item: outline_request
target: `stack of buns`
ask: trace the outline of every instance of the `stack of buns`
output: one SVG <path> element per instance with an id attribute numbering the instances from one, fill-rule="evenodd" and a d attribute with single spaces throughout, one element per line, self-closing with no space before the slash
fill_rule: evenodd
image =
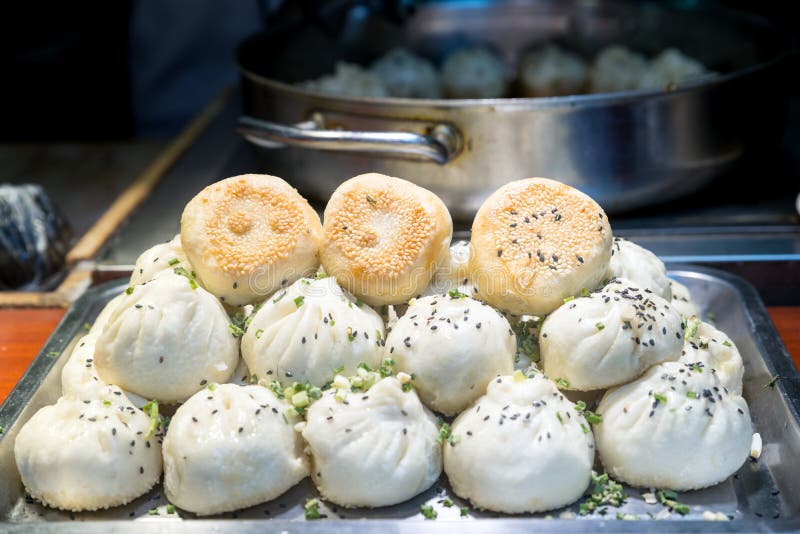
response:
<path id="1" fill-rule="evenodd" d="M 370 173 L 345 180 L 330 197 L 322 220 L 303 197 L 281 178 L 252 174 L 225 179 L 202 190 L 183 210 L 180 235 L 141 254 L 127 289 L 108 304 L 90 332 L 77 343 L 62 372 L 63 398 L 35 414 L 20 430 L 15 445 L 17 464 L 28 493 L 49 506 L 74 511 L 103 509 L 132 501 L 163 478 L 166 497 L 183 511 L 206 515 L 236 510 L 277 498 L 309 475 L 324 500 L 345 507 L 380 507 L 404 502 L 429 489 L 445 472 L 455 494 L 482 509 L 513 514 L 549 511 L 576 502 L 590 483 L 596 450 L 608 474 L 632 485 L 686 490 L 714 484 L 734 473 L 746 459 L 752 427 L 742 392 L 743 360 L 729 336 L 699 319 L 687 289 L 670 280 L 660 259 L 634 243 L 614 238 L 605 211 L 584 193 L 554 180 L 531 178 L 507 183 L 486 200 L 473 220 L 471 242 L 452 243 L 453 225 L 447 207 L 436 195 L 406 180 Z M 168 428 L 158 417 L 157 402 L 175 413 Z M 580 396 L 601 401 L 593 416 Z"/>

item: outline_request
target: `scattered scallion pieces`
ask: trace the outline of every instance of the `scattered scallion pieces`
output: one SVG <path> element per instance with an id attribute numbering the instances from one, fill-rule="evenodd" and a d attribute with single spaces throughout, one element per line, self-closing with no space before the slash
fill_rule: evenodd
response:
<path id="1" fill-rule="evenodd" d="M 574 296 L 569 296 L 565 298 L 564 297 L 563 301 L 565 304 L 569 302 L 574 300 Z"/>
<path id="2" fill-rule="evenodd" d="M 688 506 L 677 501 L 678 496 L 677 493 L 671 490 L 658 490 L 657 495 L 659 502 L 670 509 L 672 511 L 680 514 L 681 515 L 686 515 L 690 512 L 690 508 Z"/>
<path id="3" fill-rule="evenodd" d="M 126 288 L 125 293 L 127 295 L 131 295 L 134 291 L 134 287 L 132 286 L 130 286 Z"/>
<path id="4" fill-rule="evenodd" d="M 236 324 L 230 322 L 229 327 L 229 328 L 231 332 L 234 337 L 239 337 L 243 336 L 245 332 L 241 327 Z"/>
<path id="5" fill-rule="evenodd" d="M 461 507 L 460 510 L 460 515 L 461 517 L 465 517 L 467 516 L 469 511 L 468 507 Z"/>
<path id="6" fill-rule="evenodd" d="M 169 266 L 173 266 L 178 264 L 181 261 L 177 258 L 172 258 L 168 263 Z"/>
<path id="7" fill-rule="evenodd" d="M 660 403 L 665 404 L 667 403 L 667 399 L 664 395 L 656 393 L 653 393 L 653 395 L 654 399 Z"/>
<path id="8" fill-rule="evenodd" d="M 732 347 L 732 343 L 728 340 L 725 340 L 721 343 L 725 346 L 728 347 Z"/>
<path id="9" fill-rule="evenodd" d="M 605 327 L 603 323 L 601 322 L 597 322 L 595 325 L 598 330 L 603 330 Z"/>
<path id="10" fill-rule="evenodd" d="M 319 512 L 319 503 L 318 499 L 310 499 L 306 501 L 304 507 L 306 520 L 317 520 L 322 518 Z"/>
<path id="11" fill-rule="evenodd" d="M 774 388 L 777 382 L 780 378 L 781 377 L 777 374 L 775 375 L 774 375 L 764 387 Z"/>
<path id="12" fill-rule="evenodd" d="M 568 388 L 570 385 L 569 381 L 565 379 L 559 377 L 554 380 L 554 381 L 558 387 L 564 388 Z"/>
<path id="13" fill-rule="evenodd" d="M 175 509 L 174 505 L 170 504 L 169 503 L 166 507 L 166 510 L 167 514 L 173 514 L 175 513 Z"/>
<path id="14" fill-rule="evenodd" d="M 263 329 L 259 329 L 255 332 L 255 336 L 258 340 L 260 338 L 264 331 Z"/>
<path id="15" fill-rule="evenodd" d="M 451 429 L 449 423 L 442 422 L 440 427 L 439 434 L 437 441 L 441 446 L 450 438 L 451 434 Z"/>
<path id="16" fill-rule="evenodd" d="M 448 292 L 448 296 L 452 299 L 462 299 L 467 297 L 467 295 L 461 292 L 457 289 L 452 289 Z"/>
<path id="17" fill-rule="evenodd" d="M 689 398 L 697 399 L 701 396 L 696 392 L 692 391 L 688 391 L 685 395 Z"/>
<path id="18" fill-rule="evenodd" d="M 57 351 L 48 351 L 46 354 L 47 357 L 54 358 L 58 357 L 60 353 Z"/>
<path id="19" fill-rule="evenodd" d="M 160 511 L 156 508 L 152 508 L 148 510 L 148 515 L 160 515 L 159 512 Z"/>
<path id="20" fill-rule="evenodd" d="M 424 516 L 426 520 L 434 520 L 437 518 L 438 514 L 431 505 L 425 504 L 420 506 L 420 513 Z"/>
<path id="21" fill-rule="evenodd" d="M 590 293 L 588 289 L 586 288 L 582 288 L 580 294 L 581 297 L 588 297 Z"/>
<path id="22" fill-rule="evenodd" d="M 277 303 L 286 296 L 287 292 L 288 291 L 283 291 L 282 293 L 272 300 L 273 303 Z"/>
<path id="23" fill-rule="evenodd" d="M 442 501 L 442 505 L 446 507 L 452 507 L 453 505 L 452 499 L 446 498 Z"/>
<path id="24" fill-rule="evenodd" d="M 302 306 L 304 302 L 304 298 L 302 295 L 295 298 L 294 301 L 295 304 L 298 308 Z"/>
<path id="25" fill-rule="evenodd" d="M 599 510 L 604 510 L 605 506 L 619 507 L 625 502 L 626 498 L 622 485 L 610 478 L 606 473 L 599 475 L 593 470 L 591 476 L 592 483 L 591 488 L 591 492 L 587 499 L 579 505 L 579 513 L 582 515 L 587 515 Z"/>

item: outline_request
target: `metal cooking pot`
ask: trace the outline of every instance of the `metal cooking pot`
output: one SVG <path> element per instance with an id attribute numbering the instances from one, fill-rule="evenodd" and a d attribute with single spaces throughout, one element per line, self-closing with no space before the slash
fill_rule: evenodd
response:
<path id="1" fill-rule="evenodd" d="M 788 45 L 765 20 L 738 12 L 682 10 L 642 1 L 541 0 L 533 2 L 463 2 L 423 5 L 401 26 L 360 8 L 352 9 L 337 40 L 311 26 L 294 32 L 276 31 L 251 37 L 240 46 L 238 53 L 245 115 L 238 124 L 241 134 L 258 146 L 267 171 L 285 177 L 308 195 L 325 201 L 341 181 L 360 173 L 374 171 L 408 179 L 439 194 L 456 219 L 469 220 L 489 193 L 508 181 L 531 176 L 552 177 L 585 191 L 612 213 L 685 195 L 740 163 L 745 155 L 773 146 L 781 133 L 786 99 L 782 91 Z M 438 62 L 451 49 L 471 43 L 489 43 L 513 66 L 524 48 L 554 41 L 591 56 L 605 44 L 621 43 L 652 56 L 673 45 L 721 75 L 671 89 L 548 98 L 508 98 L 464 100 L 342 97 L 308 91 L 294 84 L 332 72 L 337 60 L 368 64 L 394 46 L 404 45 Z"/>

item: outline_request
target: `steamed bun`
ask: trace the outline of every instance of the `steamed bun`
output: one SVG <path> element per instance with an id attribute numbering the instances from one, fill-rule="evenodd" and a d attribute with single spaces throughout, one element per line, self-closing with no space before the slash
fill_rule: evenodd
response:
<path id="1" fill-rule="evenodd" d="M 673 308 L 680 313 L 682 317 L 687 318 L 700 315 L 699 309 L 692 299 L 689 289 L 684 285 L 676 281 L 672 280 L 670 282 L 672 298 L 671 303 Z"/>
<path id="2" fill-rule="evenodd" d="M 180 234 L 178 234 L 171 240 L 165 243 L 161 243 L 154 246 L 143 252 L 137 259 L 130 280 L 131 285 L 139 284 L 143 284 L 151 280 L 158 274 L 163 271 L 181 267 L 191 271 L 191 266 L 182 248 Z"/>
<path id="3" fill-rule="evenodd" d="M 389 96 L 389 92 L 380 76 L 355 64 L 344 62 L 337 62 L 334 72 L 323 76 L 317 79 L 304 82 L 300 84 L 305 89 L 333 95 L 357 97 L 384 97 Z"/>
<path id="4" fill-rule="evenodd" d="M 447 56 L 442 66 L 442 76 L 441 81 L 444 94 L 450 98 L 498 98 L 503 96 L 507 87 L 507 78 L 506 67 L 501 58 L 485 47 L 477 46 L 475 47 L 458 50 Z"/>
<path id="5" fill-rule="evenodd" d="M 454 290 L 468 296 L 473 296 L 476 291 L 470 279 L 468 266 L 470 253 L 470 245 L 468 241 L 458 241 L 450 245 L 448 258 L 437 268 L 432 279 L 420 296 L 425 296 L 446 294 Z"/>
<path id="6" fill-rule="evenodd" d="M 625 46 L 617 45 L 612 45 L 601 50 L 595 58 L 590 71 L 590 85 L 593 93 L 605 93 L 636 90 L 642 76 L 648 65 L 647 60 L 644 56 L 632 51 Z"/>
<path id="7" fill-rule="evenodd" d="M 549 45 L 530 51 L 523 55 L 520 61 L 519 74 L 525 96 L 536 97 L 549 97 L 580 94 L 584 90 L 587 79 L 587 67 L 585 62 L 579 55 L 554 45 Z"/>
<path id="8" fill-rule="evenodd" d="M 276 498 L 295 485 L 308 475 L 308 461 L 303 452 L 302 440 L 294 428 L 294 420 L 289 417 L 291 407 L 284 401 L 280 400 L 267 388 L 259 386 L 218 385 L 214 384 L 194 395 L 177 410 L 171 421 L 163 447 L 165 475 L 164 488 L 170 502 L 183 509 L 203 516 L 244 508 Z"/>
<path id="9" fill-rule="evenodd" d="M 454 492 L 461 497 L 468 499 L 478 508 L 507 513 L 527 513 L 545 511 L 565 506 L 579 499 L 589 485 L 594 457 L 594 441 L 589 425 L 573 404 L 563 396 L 552 382 L 539 373 L 531 373 L 528 377 L 517 371 L 514 376 L 505 376 L 492 381 L 486 393 L 456 419 L 452 426 L 451 436 L 444 446 L 444 468 Z"/>
<path id="10" fill-rule="evenodd" d="M 328 391 L 307 410 L 307 424 L 303 431 L 313 463 L 312 478 L 324 499 L 346 507 L 376 507 L 393 505 L 407 500 L 427 489 L 437 481 L 441 472 L 441 448 L 437 440 L 439 433 L 435 417 L 426 410 L 413 390 L 404 391 L 400 382 L 394 376 L 382 379 L 365 392 L 345 392 L 335 388 Z M 346 395 L 342 401 L 336 399 Z"/>
<path id="11" fill-rule="evenodd" d="M 670 279 L 667 277 L 665 264 L 652 252 L 632 242 L 624 239 L 615 237 L 612 249 L 612 254 L 609 264 L 611 277 L 627 279 L 642 289 L 648 289 L 668 302 L 672 299 Z"/>
<path id="12" fill-rule="evenodd" d="M 371 70 L 382 82 L 391 96 L 409 98 L 429 98 L 434 99 L 440 97 L 439 78 L 437 70 L 431 62 L 402 47 L 398 47 L 391 50 L 373 64 Z"/>
<path id="13" fill-rule="evenodd" d="M 333 378 L 335 369 L 343 367 L 343 374 L 355 374 L 358 363 L 365 363 L 372 367 L 378 367 L 382 361 L 384 328 L 383 320 L 372 308 L 362 303 L 338 285 L 332 276 L 319 279 L 300 279 L 285 290 L 279 292 L 265 302 L 255 314 L 242 339 L 242 354 L 250 371 L 259 377 L 302 382 L 308 381 L 317 386 L 322 386 Z"/>
<path id="14" fill-rule="evenodd" d="M 133 406 L 118 388 L 108 387 L 92 399 L 83 400 L 71 395 L 60 398 L 56 404 L 42 408 L 21 428 L 14 444 L 14 452 L 19 473 L 28 493 L 48 506 L 71 511 L 97 510 L 125 504 L 149 491 L 159 480 L 162 468 L 160 440 L 158 436 L 148 434 L 150 420 L 145 414 Z"/>
<path id="15" fill-rule="evenodd" d="M 395 359 L 397 370 L 415 375 L 414 385 L 422 401 L 431 409 L 446 415 L 456 415 L 485 392 L 486 386 L 495 376 L 513 373 L 513 365 L 516 348 L 516 338 L 507 320 L 492 308 L 469 297 L 441 295 L 420 298 L 412 301 L 404 315 L 397 321 L 387 338 L 388 354 Z"/>
<path id="16" fill-rule="evenodd" d="M 697 60 L 686 55 L 674 48 L 668 48 L 653 59 L 643 73 L 639 83 L 639 89 L 666 88 L 673 84 L 694 80 L 712 74 Z"/>
<path id="17" fill-rule="evenodd" d="M 689 328 L 680 361 L 689 364 L 698 364 L 705 368 L 713 369 L 720 382 L 725 388 L 738 395 L 742 393 L 744 369 L 742 358 L 737 348 L 727 335 L 706 322 L 701 322 L 698 318 L 693 321 L 689 321 Z"/>
<path id="18" fill-rule="evenodd" d="M 600 389 L 628 382 L 643 373 L 650 366 L 668 360 L 678 360 L 683 344 L 683 328 L 682 319 L 665 300 L 623 279 L 613 281 L 599 291 L 567 302 L 546 318 L 540 330 L 539 344 L 544 372 L 550 377 L 565 379 L 568 383 L 567 389 L 587 390 Z"/>
<path id="19" fill-rule="evenodd" d="M 116 306 L 126 298 L 124 293 L 109 301 L 98 316 L 87 334 L 78 340 L 62 370 L 61 380 L 62 384 L 62 391 L 64 395 L 73 393 L 90 396 L 106 385 L 98 377 L 94 362 L 95 344 Z"/>
<path id="20" fill-rule="evenodd" d="M 238 362 L 238 340 L 232 334 L 228 317 L 219 301 L 212 295 L 197 285 L 193 279 L 166 271 L 145 285 L 131 286 L 122 301 L 116 306 L 96 343 L 94 362 L 99 376 L 104 382 L 116 384 L 143 397 L 169 403 L 182 402 L 209 382 L 226 382 L 233 372 Z"/>
<path id="21" fill-rule="evenodd" d="M 594 427 L 598 450 L 607 473 L 616 479 L 638 487 L 656 487 L 680 491 L 699 489 L 719 483 L 738 470 L 748 457 L 753 431 L 747 404 L 741 396 L 725 389 L 710 368 L 701 368 L 681 362 L 668 362 L 652 367 L 638 380 L 607 392 L 597 410 L 604 420 Z"/>

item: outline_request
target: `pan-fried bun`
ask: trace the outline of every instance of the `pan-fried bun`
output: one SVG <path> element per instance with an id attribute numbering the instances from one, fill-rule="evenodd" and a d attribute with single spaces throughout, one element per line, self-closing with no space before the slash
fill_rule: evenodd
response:
<path id="1" fill-rule="evenodd" d="M 318 254 L 322 231 L 318 215 L 298 192 L 281 178 L 267 175 L 248 174 L 225 179 L 206 187 L 186 205 L 181 220 L 181 240 L 184 251 L 205 288 L 227 304 L 237 306 L 261 300 L 279 288 L 315 271 L 319 264 Z"/>
<path id="2" fill-rule="evenodd" d="M 498 308 L 513 314 L 545 315 L 561 305 L 564 298 L 578 294 L 584 289 L 592 290 L 599 285 L 608 271 L 612 242 L 612 233 L 606 215 L 600 206 L 588 196 L 569 186 L 547 178 L 530 178 L 506 184 L 491 195 L 478 210 L 472 226 L 472 252 L 469 266 L 470 276 L 477 289 L 477 297 Z"/>
<path id="3" fill-rule="evenodd" d="M 374 173 L 354 177 L 340 185 L 333 194 L 326 207 L 323 228 L 325 241 L 320 252 L 322 263 L 326 273 L 335 277 L 339 284 L 370 305 L 399 304 L 421 293 L 430 281 L 437 267 L 447 259 L 452 233 L 452 221 L 446 206 L 435 194 L 408 181 Z"/>

